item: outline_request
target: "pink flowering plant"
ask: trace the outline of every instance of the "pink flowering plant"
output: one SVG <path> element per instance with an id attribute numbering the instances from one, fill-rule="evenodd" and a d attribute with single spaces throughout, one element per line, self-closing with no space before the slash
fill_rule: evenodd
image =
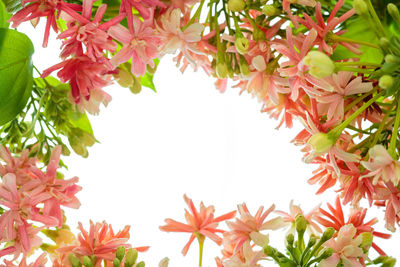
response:
<path id="1" fill-rule="evenodd" d="M 160 227 L 161 231 L 190 233 L 189 240 L 182 250 L 184 256 L 196 239 L 200 248 L 199 263 L 201 267 L 205 240 L 210 239 L 223 248 L 216 260 L 216 265 L 226 267 L 260 266 L 274 262 L 280 266 L 322 267 L 379 265 L 394 266 L 396 261 L 379 248 L 379 242 L 391 236 L 382 229 L 374 230 L 378 218 L 367 219 L 367 209 L 373 205 L 382 209 L 381 218 L 390 232 L 400 231 L 400 14 L 398 0 L 166 0 L 0 0 L 0 262 L 1 266 L 45 266 L 46 262 L 56 266 L 144 266 L 144 262 L 138 262 L 138 252 L 145 252 L 149 247 L 133 247 L 129 243 L 129 226 L 115 233 L 110 224 L 90 222 L 89 228 L 79 223 L 80 234 L 76 236 L 71 232 L 64 215 L 64 208 L 78 209 L 80 205 L 77 193 L 82 190 L 77 177 L 65 178 L 61 172 L 66 165 L 60 156 L 67 157 L 73 152 L 83 157 L 88 157 L 88 148 L 97 142 L 87 114 L 96 115 L 112 100 L 112 92 L 107 86 L 117 83 L 137 94 L 145 87 L 155 91 L 153 77 L 160 59 L 166 54 L 175 54 L 174 60 L 183 72 L 189 67 L 196 71 L 200 69 L 214 79 L 217 90 L 223 93 L 230 87 L 252 94 L 261 102 L 261 110 L 279 121 L 278 127 L 292 127 L 295 119 L 304 126 L 292 142 L 302 148 L 304 162 L 317 166 L 307 183 L 320 185 L 315 194 L 335 189 L 338 194 L 335 204 L 324 208 L 318 207 L 307 213 L 292 202 L 288 211 L 277 210 L 273 204 L 266 211 L 262 206 L 254 213 L 244 204 L 238 205 L 238 210 L 214 217 L 214 207 L 201 204 L 198 210 L 191 199 L 185 196 L 188 209 L 185 214 L 186 223 L 169 219 Z M 19 25 L 30 22 L 34 27 L 40 23 L 45 24 L 42 47 L 46 47 L 50 37 L 62 40 L 59 63 L 39 71 L 32 61 L 33 45 L 29 37 L 17 30 Z M 283 228 L 288 229 L 283 252 L 268 243 L 270 232 Z M 44 252 L 34 259 L 30 257 L 38 248 Z M 345 216 L 343 205 L 351 206 L 349 215 Z M 168 258 L 159 263 L 163 267 L 168 266 Z M 374 260 L 369 251 L 381 255 Z M 43 242 L 45 236 L 54 243 Z"/>

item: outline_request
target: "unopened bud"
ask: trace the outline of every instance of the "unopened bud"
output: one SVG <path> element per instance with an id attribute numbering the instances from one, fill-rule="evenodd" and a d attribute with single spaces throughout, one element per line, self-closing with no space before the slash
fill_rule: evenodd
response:
<path id="1" fill-rule="evenodd" d="M 331 239 L 335 232 L 335 229 L 331 227 L 328 227 L 324 232 L 321 238 L 321 241 L 324 242 L 330 239 Z"/>
<path id="2" fill-rule="evenodd" d="M 381 37 L 379 41 L 380 41 L 380 45 L 384 48 L 388 48 L 390 45 L 390 41 L 385 37 Z"/>
<path id="3" fill-rule="evenodd" d="M 142 86 L 139 78 L 135 77 L 134 76 L 134 80 L 133 84 L 129 87 L 130 91 L 134 94 L 139 94 L 141 92 L 142 88 Z"/>
<path id="4" fill-rule="evenodd" d="M 278 251 L 274 248 L 268 245 L 263 248 L 264 254 L 268 256 L 272 256 L 276 254 L 277 252 Z"/>
<path id="5" fill-rule="evenodd" d="M 304 64 L 309 67 L 309 73 L 313 76 L 320 79 L 332 75 L 335 69 L 335 65 L 331 58 L 325 54 L 319 51 L 311 51 L 304 57 L 303 62 Z"/>
<path id="6" fill-rule="evenodd" d="M 307 247 L 311 247 L 315 245 L 317 241 L 317 240 L 313 235 L 311 238 L 310 236 L 309 243 L 308 241 Z"/>
<path id="7" fill-rule="evenodd" d="M 82 259 L 83 265 L 86 267 L 93 267 L 93 263 L 91 259 L 87 256 L 83 256 Z"/>
<path id="8" fill-rule="evenodd" d="M 390 88 L 393 84 L 394 82 L 394 78 L 392 76 L 388 75 L 383 75 L 379 80 L 379 85 L 382 89 L 386 89 Z"/>
<path id="9" fill-rule="evenodd" d="M 79 259 L 72 254 L 71 253 L 68 257 L 69 260 L 72 266 L 73 267 L 81 267 L 81 263 Z"/>
<path id="10" fill-rule="evenodd" d="M 132 248 L 127 251 L 125 261 L 125 266 L 130 267 L 134 265 L 135 264 L 138 257 L 138 251 L 136 249 L 132 249 Z"/>
<path id="11" fill-rule="evenodd" d="M 145 267 L 145 262 L 142 261 L 140 262 L 135 266 L 138 267 Z"/>
<path id="12" fill-rule="evenodd" d="M 360 247 L 367 249 L 369 249 L 372 245 L 373 240 L 373 236 L 371 232 L 363 232 L 365 233 L 361 233 L 360 236 L 362 237 L 362 241 L 361 242 Z"/>
<path id="13" fill-rule="evenodd" d="M 397 22 L 399 22 L 400 20 L 400 14 L 398 9 L 397 6 L 392 3 L 389 3 L 387 6 L 387 8 L 388 12 L 393 19 Z"/>
<path id="14" fill-rule="evenodd" d="M 264 41 L 265 39 L 265 34 L 262 30 L 257 27 L 255 27 L 253 31 L 253 39 L 256 41 Z"/>
<path id="15" fill-rule="evenodd" d="M 310 144 L 316 154 L 323 154 L 329 151 L 329 150 L 336 142 L 337 141 L 332 139 L 328 134 L 320 132 L 313 135 L 311 137 L 308 141 L 308 144 Z"/>
<path id="16" fill-rule="evenodd" d="M 265 5 L 262 10 L 262 13 L 267 16 L 271 16 L 278 15 L 280 13 L 278 9 L 271 5 Z"/>
<path id="17" fill-rule="evenodd" d="M 134 80 L 132 75 L 131 72 L 129 72 L 123 69 L 119 69 L 119 71 L 117 75 L 114 75 L 114 76 L 116 79 L 118 84 L 123 87 L 126 88 L 127 88 L 133 84 Z"/>
<path id="18" fill-rule="evenodd" d="M 243 11 L 246 5 L 246 4 L 244 0 L 229 0 L 228 5 L 228 9 L 233 12 L 238 12 Z"/>
<path id="19" fill-rule="evenodd" d="M 164 258 L 159 262 L 159 266 L 157 267 L 168 267 L 169 263 L 169 259 L 170 258 L 166 257 Z"/>
<path id="20" fill-rule="evenodd" d="M 388 63 L 400 63 L 400 58 L 391 54 L 389 54 L 385 56 L 385 62 Z"/>
<path id="21" fill-rule="evenodd" d="M 354 0 L 353 5 L 353 7 L 355 11 L 358 15 L 363 15 L 368 13 L 368 7 L 364 0 Z"/>
<path id="22" fill-rule="evenodd" d="M 217 64 L 216 69 L 216 73 L 218 78 L 223 79 L 227 77 L 229 73 L 227 65 L 226 66 L 225 62 L 220 62 L 218 63 Z"/>
<path id="23" fill-rule="evenodd" d="M 320 254 L 319 258 L 323 259 L 330 258 L 328 257 L 332 256 L 333 252 L 334 252 L 332 248 L 328 248 L 326 249 Z"/>
<path id="24" fill-rule="evenodd" d="M 125 250 L 126 250 L 124 246 L 121 246 L 117 248 L 116 254 L 116 258 L 118 258 L 121 262 L 124 257 L 125 255 Z"/>
<path id="25" fill-rule="evenodd" d="M 286 240 L 289 246 L 293 246 L 294 240 L 294 235 L 290 233 L 290 235 L 289 233 L 286 237 Z"/>
<path id="26" fill-rule="evenodd" d="M 241 54 L 239 57 L 240 71 L 243 76 L 248 76 L 250 73 L 250 69 L 246 59 Z"/>
<path id="27" fill-rule="evenodd" d="M 120 267 L 121 265 L 121 261 L 117 258 L 116 257 L 113 261 L 113 266 L 116 267 Z"/>
<path id="28" fill-rule="evenodd" d="M 296 215 L 295 223 L 296 231 L 299 233 L 304 233 L 307 227 L 308 223 L 304 216 L 302 215 L 298 215 L 297 217 Z"/>
<path id="29" fill-rule="evenodd" d="M 249 40 L 242 35 L 240 37 L 240 35 L 235 37 L 235 47 L 239 54 L 243 55 L 247 53 L 249 48 Z"/>

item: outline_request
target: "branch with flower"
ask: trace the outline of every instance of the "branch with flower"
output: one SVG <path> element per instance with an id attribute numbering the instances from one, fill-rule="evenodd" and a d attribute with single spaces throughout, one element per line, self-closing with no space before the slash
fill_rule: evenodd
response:
<path id="1" fill-rule="evenodd" d="M 400 227 L 400 106 L 400 17 L 397 1 L 345 0 L 119 0 L 113 1 L 93 0 L 0 0 L 0 157 L 2 161 L 0 168 L 0 256 L 13 255 L 12 259 L 3 261 L 6 266 L 26 265 L 27 257 L 34 248 L 40 247 L 52 256 L 53 263 L 61 266 L 144 265 L 136 262 L 136 252 L 125 244 L 127 234 L 125 230 L 115 235 L 108 223 L 91 224 L 89 235 L 80 224 L 81 235 L 78 243 L 73 240 L 64 219 L 62 207 L 79 208 L 79 202 L 75 195 L 80 189 L 77 178 L 65 179 L 58 169 L 67 165 L 59 158 L 74 153 L 88 157 L 88 148 L 97 142 L 87 114 L 98 115 L 102 105 L 107 106 L 112 97 L 107 87 L 115 82 L 137 94 L 146 86 L 155 91 L 153 77 L 160 59 L 167 54 L 174 54 L 177 65 L 183 73 L 189 66 L 196 71 L 200 69 L 216 80 L 216 88 L 224 93 L 230 85 L 257 98 L 262 105 L 261 110 L 279 121 L 279 125 L 291 128 L 297 119 L 305 128 L 292 140 L 294 144 L 302 147 L 305 162 L 319 166 L 307 182 L 320 185 L 317 195 L 335 187 L 339 195 L 335 207 L 328 205 L 329 212 L 318 208 L 305 216 L 298 206 L 292 205 L 289 213 L 277 212 L 282 216 L 265 221 L 266 217 L 275 210 L 273 205 L 265 211 L 261 208 L 253 216 L 245 204 L 239 205 L 239 218 L 228 222 L 229 231 L 217 229 L 219 223 L 233 218 L 234 212 L 214 218 L 214 208 L 201 205 L 199 212 L 188 197 L 184 197 L 191 211 L 186 213 L 187 224 L 168 219 L 161 230 L 190 232 L 191 236 L 184 250 L 184 255 L 195 238 L 199 241 L 201 266 L 204 241 L 207 237 L 224 246 L 223 257 L 216 262 L 221 266 L 256 266 L 260 260 L 271 259 L 281 266 L 366 266 L 366 262 L 391 266 L 395 264 L 372 240 L 372 236 L 386 238 L 390 235 L 374 231 L 375 219 L 364 223 L 367 208 L 362 208 L 363 200 L 382 209 L 387 229 L 394 232 Z M 60 62 L 43 70 L 37 69 L 32 62 L 33 44 L 27 35 L 12 29 L 28 21 L 35 27 L 42 18 L 46 20 L 42 46 L 47 47 L 50 36 L 61 40 Z M 287 235 L 287 254 L 267 245 L 268 237 L 262 231 L 275 229 L 291 224 L 291 233 Z M 67 243 L 53 245 L 41 244 L 42 233 L 59 240 L 58 236 L 68 239 Z M 350 204 L 353 209 L 348 220 L 344 219 L 341 204 Z M 383 256 L 371 262 L 368 254 L 369 246 Z M 44 253 L 31 266 L 42 266 L 47 259 Z M 304 240 L 304 224 L 312 232 L 308 244 Z M 252 250 L 256 246 L 262 247 L 259 251 Z M 94 241 L 87 240 L 98 234 Z"/>

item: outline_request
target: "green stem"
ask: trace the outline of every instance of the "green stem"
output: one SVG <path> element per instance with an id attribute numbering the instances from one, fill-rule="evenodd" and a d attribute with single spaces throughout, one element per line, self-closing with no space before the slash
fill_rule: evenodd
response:
<path id="1" fill-rule="evenodd" d="M 399 95 L 397 95 L 397 99 L 396 115 L 391 137 L 389 146 L 388 151 L 388 152 L 392 157 L 392 158 L 396 160 L 397 158 L 396 151 L 397 139 L 400 122 L 400 109 L 399 105 L 400 101 Z"/>
<path id="2" fill-rule="evenodd" d="M 182 32 L 184 31 L 199 18 L 201 14 L 202 8 L 205 2 L 205 0 L 202 0 L 198 8 L 193 16 L 189 21 L 183 28 L 182 26 Z"/>
<path id="3" fill-rule="evenodd" d="M 343 122 L 330 131 L 329 133 L 334 135 L 335 136 L 339 137 L 340 135 L 347 126 L 355 119 L 366 109 L 372 104 L 380 97 L 386 92 L 384 91 L 383 91 L 376 95 L 367 102 L 362 105 L 358 110 L 353 113 Z"/>
<path id="4" fill-rule="evenodd" d="M 352 102 L 348 105 L 346 107 L 344 111 L 344 113 L 345 113 L 356 105 L 363 100 L 363 99 L 372 94 L 375 92 L 376 92 L 377 88 L 376 86 L 376 88 L 368 93 L 362 95 L 357 98 Z"/>
<path id="5" fill-rule="evenodd" d="M 335 71 L 345 71 L 361 73 L 366 74 L 371 74 L 375 71 L 374 70 L 364 69 L 356 68 L 345 66 L 339 66 L 341 65 L 337 66 L 336 64 L 336 68 Z"/>
<path id="6" fill-rule="evenodd" d="M 205 236 L 204 236 L 201 234 L 196 234 L 197 236 L 198 241 L 199 245 L 199 267 L 202 267 L 203 252 L 204 246 Z"/>
<path id="7" fill-rule="evenodd" d="M 383 35 L 381 36 L 385 36 L 385 31 L 380 19 L 379 18 L 373 6 L 371 1 L 370 0 L 366 0 L 367 5 L 370 12 L 374 21 L 378 27 L 380 32 Z"/>
<path id="8" fill-rule="evenodd" d="M 372 147 L 378 142 L 380 133 L 382 132 L 385 126 L 387 120 L 391 112 L 393 107 L 395 104 L 394 100 L 392 104 L 390 107 L 389 107 L 382 121 L 379 125 L 378 130 L 373 134 L 375 135 L 373 140 L 370 146 L 371 147 Z"/>
<path id="9" fill-rule="evenodd" d="M 378 45 L 368 42 L 360 40 L 356 40 L 349 38 L 332 34 L 333 35 L 329 36 L 331 40 L 336 42 L 353 43 L 363 45 L 371 47 L 378 49 L 380 49 L 380 47 Z"/>
<path id="10" fill-rule="evenodd" d="M 379 64 L 368 62 L 335 62 L 335 65 L 342 66 L 358 66 L 375 67 L 373 68 L 381 67 L 381 64 Z"/>

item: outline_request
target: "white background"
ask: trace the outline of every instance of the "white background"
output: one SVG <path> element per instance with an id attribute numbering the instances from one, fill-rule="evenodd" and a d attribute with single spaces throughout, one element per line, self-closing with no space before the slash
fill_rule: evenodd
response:
<path id="1" fill-rule="evenodd" d="M 253 213 L 263 204 L 267 209 L 274 202 L 278 209 L 287 211 L 291 199 L 302 206 L 306 211 L 321 203 L 334 202 L 335 194 L 331 190 L 321 196 L 314 195 L 318 187 L 306 184 L 316 166 L 307 165 L 301 161 L 302 152 L 290 142 L 302 128 L 298 122 L 293 129 L 274 130 L 279 123 L 260 111 L 261 104 L 246 93 L 239 96 L 239 89 L 228 89 L 225 94 L 218 93 L 213 84 L 214 80 L 201 72 L 194 73 L 189 69 L 183 76 L 175 66 L 171 57 L 166 57 L 161 62 L 155 77 L 157 94 L 146 88 L 138 95 L 133 95 L 128 89 L 112 86 L 106 89 L 114 98 L 107 108 L 103 108 L 99 116 L 91 118 L 95 136 L 101 142 L 90 149 L 89 159 L 74 156 L 64 159 L 69 168 L 67 177 L 78 176 L 83 190 L 78 195 L 82 203 L 80 210 L 67 209 L 68 223 L 76 233 L 77 222 L 81 221 L 88 228 L 89 220 L 98 221 L 107 220 L 117 231 L 127 224 L 131 225 L 131 243 L 135 246 L 151 245 L 151 249 L 146 253 L 140 255 L 140 259 L 145 260 L 147 266 L 156 266 L 165 255 L 171 258 L 170 266 L 196 266 L 198 261 L 198 244 L 194 242 L 186 257 L 181 256 L 181 251 L 189 238 L 189 234 L 160 232 L 158 227 L 164 224 L 163 220 L 168 217 L 184 222 L 184 208 L 183 193 L 192 198 L 197 206 L 201 200 L 207 205 L 215 205 L 217 216 L 235 209 L 237 204 L 246 202 Z M 35 32 L 28 22 L 19 29 L 31 36 L 36 48 L 34 63 L 41 70 L 59 62 L 58 56 L 60 43 L 56 41 L 53 32 L 47 49 L 41 48 L 44 20 Z M 219 248 L 207 239 L 204 254 L 204 266 L 215 266 L 214 257 L 219 256 Z M 390 254 L 396 253 L 400 235 L 396 235 L 391 241 L 377 239 L 377 243 Z M 285 230 L 270 233 L 272 245 L 282 247 Z M 383 211 L 371 209 L 368 218 L 376 216 L 383 222 Z M 384 230 L 382 222 L 376 230 Z M 224 222 L 221 227 L 227 228 Z"/>

